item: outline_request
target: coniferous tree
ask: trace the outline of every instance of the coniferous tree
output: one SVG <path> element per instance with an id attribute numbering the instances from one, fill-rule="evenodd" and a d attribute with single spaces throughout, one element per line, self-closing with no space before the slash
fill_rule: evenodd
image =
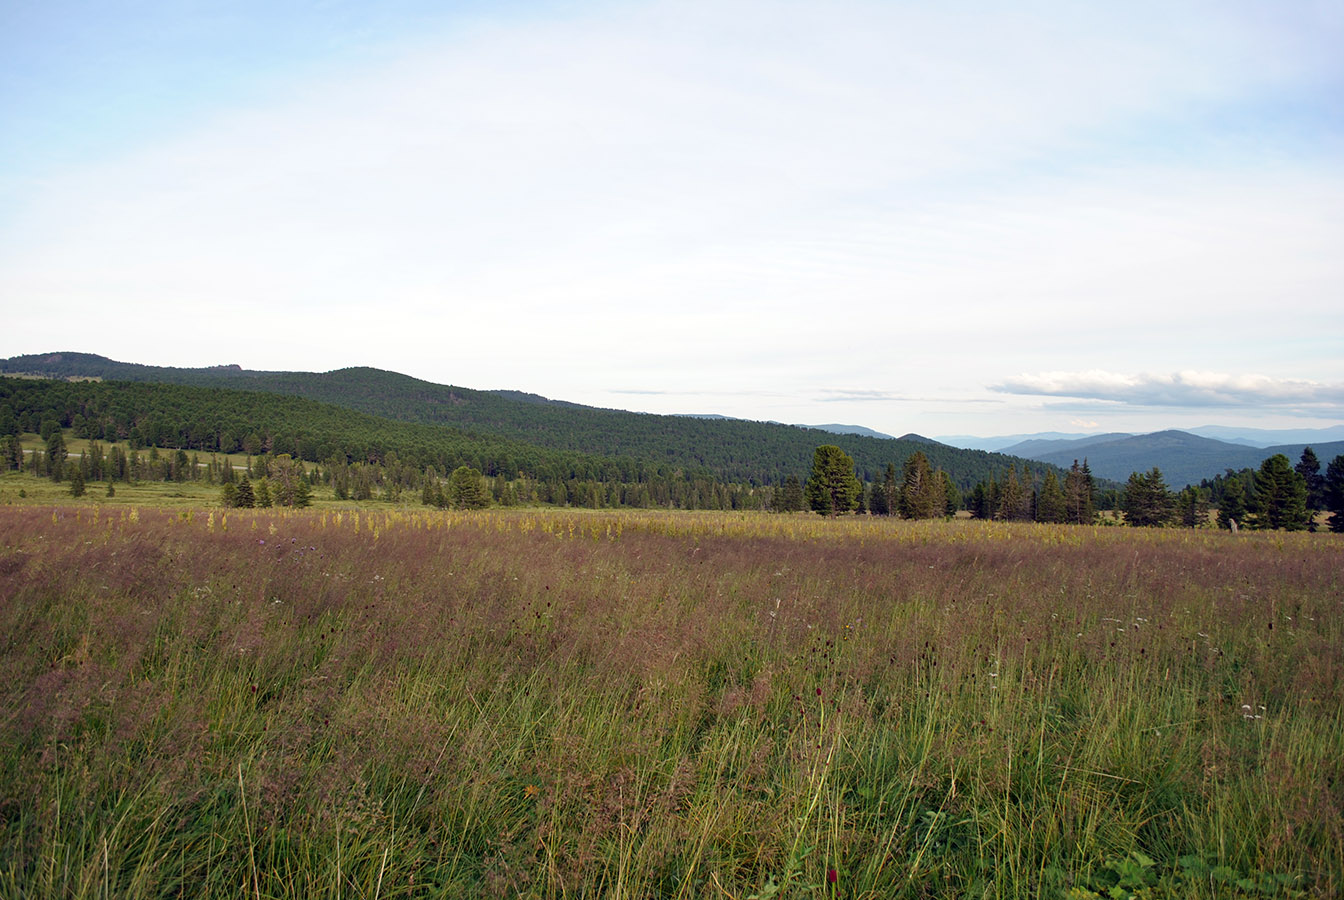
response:
<path id="1" fill-rule="evenodd" d="M 64 474 L 66 460 L 68 455 L 62 432 L 57 428 L 52 431 L 46 441 L 46 458 L 45 462 L 48 473 L 52 481 L 60 482 Z"/>
<path id="2" fill-rule="evenodd" d="M 4 460 L 6 469 L 15 470 L 21 470 L 23 466 L 23 451 L 17 435 L 11 434 L 6 437 L 5 441 Z"/>
<path id="3" fill-rule="evenodd" d="M 1230 530 L 1234 522 L 1239 523 L 1244 522 L 1246 510 L 1245 490 L 1241 478 L 1229 469 L 1227 478 L 1223 482 L 1222 496 L 1218 504 L 1217 523 L 1220 528 Z"/>
<path id="4" fill-rule="evenodd" d="M 481 509 L 489 505 L 489 497 L 482 483 L 482 474 L 473 468 L 462 466 L 451 472 L 445 494 L 449 505 L 459 509 Z"/>
<path id="5" fill-rule="evenodd" d="M 1336 456 L 1327 466 L 1323 482 L 1323 505 L 1331 514 L 1329 525 L 1332 532 L 1344 534 L 1344 454 Z"/>
<path id="6" fill-rule="evenodd" d="M 984 518 L 987 519 L 997 519 L 999 507 L 1002 498 L 1003 486 L 1002 481 L 995 477 L 991 477 L 988 483 L 986 494 L 987 509 Z"/>
<path id="7" fill-rule="evenodd" d="M 83 496 L 85 492 L 85 480 L 81 465 L 77 463 L 71 462 L 68 465 L 70 482 L 69 489 L 70 495 L 77 498 Z"/>
<path id="8" fill-rule="evenodd" d="M 935 518 L 944 514 L 947 495 L 940 475 L 933 470 L 924 454 L 918 450 L 905 461 L 899 501 L 900 512 L 905 518 L 918 519 Z"/>
<path id="9" fill-rule="evenodd" d="M 786 477 L 783 488 L 783 501 L 781 509 L 785 512 L 800 512 L 806 509 L 806 500 L 802 484 L 796 475 L 791 474 Z"/>
<path id="10" fill-rule="evenodd" d="M 971 494 L 969 507 L 971 515 L 975 518 L 982 519 L 991 518 L 988 500 L 988 492 L 984 482 L 979 482 L 974 487 Z"/>
<path id="11" fill-rule="evenodd" d="M 1036 520 L 1040 522 L 1053 523 L 1064 523 L 1067 513 L 1065 495 L 1053 470 L 1047 470 L 1042 485 L 1037 506 Z"/>
<path id="12" fill-rule="evenodd" d="M 955 516 L 962 506 L 962 495 L 948 474 L 940 469 L 936 472 L 942 483 L 944 500 L 944 515 L 950 518 Z"/>
<path id="13" fill-rule="evenodd" d="M 1006 477 L 1000 484 L 999 498 L 995 518 L 1005 521 L 1018 521 L 1030 519 L 1030 509 L 1031 497 L 1014 467 L 1010 467 Z"/>
<path id="14" fill-rule="evenodd" d="M 268 479 L 272 502 L 279 506 L 296 506 L 295 500 L 299 489 L 299 483 L 304 480 L 302 463 L 296 461 L 288 454 L 282 453 L 274 457 L 270 462 L 271 477 Z"/>
<path id="15" fill-rule="evenodd" d="M 1147 473 L 1132 473 L 1126 485 L 1122 499 L 1122 506 L 1127 524 L 1137 527 L 1162 527 L 1170 523 L 1174 517 L 1175 507 L 1174 499 L 1168 490 L 1160 470 L 1156 466 Z"/>
<path id="16" fill-rule="evenodd" d="M 1095 517 L 1093 494 L 1093 480 L 1085 458 L 1082 467 L 1075 458 L 1065 480 L 1064 490 L 1066 505 L 1066 520 L 1073 524 L 1091 524 Z"/>
<path id="17" fill-rule="evenodd" d="M 837 446 L 824 445 L 816 448 L 814 454 L 813 469 L 805 487 L 806 502 L 809 508 L 821 515 L 835 516 L 853 511 L 857 507 L 862 485 L 854 473 L 854 465 L 850 456 Z"/>
<path id="18" fill-rule="evenodd" d="M 428 506 L 442 506 L 437 475 L 433 467 L 429 467 L 422 478 L 421 503 Z"/>
<path id="19" fill-rule="evenodd" d="M 1315 529 L 1314 514 L 1324 508 L 1324 478 L 1320 473 L 1321 465 L 1312 447 L 1308 446 L 1303 449 L 1299 462 L 1294 467 L 1295 471 L 1303 477 L 1307 489 L 1306 506 L 1309 516 L 1309 527 L 1311 531 Z"/>
<path id="20" fill-rule="evenodd" d="M 1279 453 L 1264 460 L 1255 477 L 1255 499 L 1250 505 L 1252 527 L 1259 529 L 1280 529 L 1292 531 L 1305 529 L 1308 523 L 1306 482 L 1302 475 L 1292 468 L 1287 456 Z"/>
<path id="21" fill-rule="evenodd" d="M 1193 485 L 1188 485 L 1178 493 L 1176 501 L 1177 512 L 1184 527 L 1195 528 L 1206 525 L 1208 521 L 1209 503 L 1206 495 L 1203 490 Z"/>
<path id="22" fill-rule="evenodd" d="M 256 504 L 254 490 L 248 475 L 244 475 L 236 485 L 236 496 L 234 505 L 238 508 L 254 508 Z"/>
<path id="23" fill-rule="evenodd" d="M 881 482 L 875 482 L 870 486 L 869 495 L 868 508 L 871 514 L 877 516 L 886 516 L 890 514 L 890 508 L 887 502 L 886 492 L 884 486 Z"/>

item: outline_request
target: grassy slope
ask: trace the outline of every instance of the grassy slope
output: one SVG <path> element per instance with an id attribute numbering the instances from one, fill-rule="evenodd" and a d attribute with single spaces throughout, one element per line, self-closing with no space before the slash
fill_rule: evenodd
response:
<path id="1" fill-rule="evenodd" d="M 1344 544 L 1331 536 L 1159 531 L 698 514 L 443 513 L 262 513 L 0 507 L 0 686 L 8 714 L 0 723 L 0 894 L 11 896 L 261 895 L 270 897 L 481 896 L 742 897 L 783 885 L 785 895 L 822 897 L 1045 896 L 1137 878 L 1167 897 L 1244 896 L 1228 876 L 1281 877 L 1322 897 L 1340 891 L 1344 755 Z"/>

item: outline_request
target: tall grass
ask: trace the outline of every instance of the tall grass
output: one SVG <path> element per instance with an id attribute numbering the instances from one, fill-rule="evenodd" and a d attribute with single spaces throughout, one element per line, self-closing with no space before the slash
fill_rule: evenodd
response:
<path id="1" fill-rule="evenodd" d="M 1332 536 L 1179 532 L 703 514 L 243 512 L 10 507 L 0 511 L 0 895 L 18 897 L 248 896 L 253 897 L 1083 897 L 1115 891 L 1142 896 L 1337 895 L 1344 887 L 1344 703 L 1344 544 Z"/>

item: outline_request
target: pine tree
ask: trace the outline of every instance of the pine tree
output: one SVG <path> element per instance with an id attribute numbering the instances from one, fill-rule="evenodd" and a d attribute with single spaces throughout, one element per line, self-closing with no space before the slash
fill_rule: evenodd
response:
<path id="1" fill-rule="evenodd" d="M 10 434 L 5 439 L 4 460 L 6 469 L 21 470 L 23 465 L 23 452 L 21 443 L 16 435 Z"/>
<path id="2" fill-rule="evenodd" d="M 272 505 L 272 499 L 266 478 L 256 482 L 254 489 L 255 505 L 258 508 L 270 508 Z"/>
<path id="3" fill-rule="evenodd" d="M 82 497 L 85 492 L 85 480 L 81 465 L 73 462 L 68 464 L 70 482 L 69 491 L 72 497 Z"/>
<path id="4" fill-rule="evenodd" d="M 1245 492 L 1242 480 L 1237 474 L 1229 470 L 1223 485 L 1222 495 L 1218 504 L 1217 523 L 1220 528 L 1230 530 L 1235 522 L 1244 522 L 1246 513 Z"/>
<path id="5" fill-rule="evenodd" d="M 1015 468 L 1010 467 L 1006 477 L 1000 484 L 999 498 L 995 517 L 1000 520 L 1007 521 L 1019 520 L 1028 517 L 1024 511 L 1029 509 L 1030 500 L 1022 483 L 1018 478 Z"/>
<path id="6" fill-rule="evenodd" d="M 1308 523 L 1306 479 L 1291 467 L 1288 457 L 1282 454 L 1276 454 L 1264 460 L 1255 477 L 1255 498 L 1251 506 L 1251 526 L 1258 529 L 1280 529 L 1292 531 L 1305 529 Z"/>
<path id="7" fill-rule="evenodd" d="M 887 497 L 884 485 L 880 482 L 874 482 L 871 486 L 869 493 L 868 509 L 872 515 L 879 516 L 886 516 L 890 514 L 890 508 L 887 502 Z"/>
<path id="8" fill-rule="evenodd" d="M 786 477 L 783 488 L 783 500 L 780 511 L 789 512 L 800 512 L 806 509 L 806 502 L 802 484 L 796 475 L 791 474 Z"/>
<path id="9" fill-rule="evenodd" d="M 448 504 L 459 509 L 480 509 L 489 506 L 489 497 L 482 483 L 482 474 L 473 468 L 462 466 L 454 470 L 449 477 L 446 493 Z"/>
<path id="10" fill-rule="evenodd" d="M 1067 513 L 1065 495 L 1053 470 L 1047 470 L 1039 496 L 1037 508 L 1036 520 L 1040 522 L 1055 523 L 1064 523 Z"/>
<path id="11" fill-rule="evenodd" d="M 851 512 L 857 507 L 862 485 L 854 474 L 854 462 L 839 446 L 823 445 L 815 449 L 812 473 L 806 482 L 805 493 L 808 506 L 818 514 L 833 516 Z"/>
<path id="12" fill-rule="evenodd" d="M 1206 494 L 1200 488 L 1189 484 L 1178 493 L 1176 501 L 1177 511 L 1183 526 L 1191 528 L 1197 528 L 1207 525 L 1208 520 L 1209 504 Z"/>
<path id="13" fill-rule="evenodd" d="M 1162 473 L 1155 467 L 1146 473 L 1132 473 L 1124 490 L 1122 505 L 1127 524 L 1136 527 L 1163 527 L 1173 519 L 1175 509 L 1174 500 L 1167 489 Z"/>
<path id="14" fill-rule="evenodd" d="M 1093 484 L 1090 470 L 1085 459 L 1081 468 L 1076 458 L 1065 478 L 1064 490 L 1066 505 L 1066 521 L 1073 524 L 1091 524 L 1095 516 L 1093 497 Z"/>
<path id="15" fill-rule="evenodd" d="M 947 473 L 939 469 L 937 474 L 942 484 L 944 503 L 943 514 L 950 518 L 955 516 L 962 506 L 962 495 Z"/>
<path id="16" fill-rule="evenodd" d="M 61 430 L 58 428 L 52 431 L 46 442 L 46 463 L 47 471 L 52 481 L 60 482 L 65 472 L 65 465 L 68 454 Z"/>
<path id="17" fill-rule="evenodd" d="M 253 487 L 248 476 L 244 475 L 239 481 L 236 486 L 236 497 L 234 505 L 238 508 L 252 508 L 256 505 Z"/>
<path id="18" fill-rule="evenodd" d="M 914 519 L 936 518 L 943 515 L 947 501 L 947 496 L 940 473 L 935 473 L 925 455 L 917 450 L 905 461 L 899 500 L 899 510 L 904 517 Z"/>
<path id="19" fill-rule="evenodd" d="M 882 489 L 888 515 L 896 515 L 899 510 L 899 488 L 894 464 L 889 462 L 886 467 L 883 478 Z"/>
<path id="20" fill-rule="evenodd" d="M 970 498 L 970 511 L 973 517 L 981 519 L 986 519 L 991 517 L 989 510 L 988 493 L 984 482 L 978 482 L 973 489 Z"/>
<path id="21" fill-rule="evenodd" d="M 421 503 L 427 506 L 441 506 L 441 501 L 437 473 L 432 466 L 427 469 L 422 478 Z"/>
<path id="22" fill-rule="evenodd" d="M 1303 477 L 1307 490 L 1306 507 L 1309 514 L 1309 526 L 1311 530 L 1315 529 L 1314 513 L 1324 509 L 1324 477 L 1320 474 L 1321 465 L 1313 449 L 1308 446 L 1303 449 L 1299 462 L 1294 467 L 1295 471 Z"/>
<path id="23" fill-rule="evenodd" d="M 1332 532 L 1344 534 L 1344 454 L 1337 456 L 1327 465 L 1323 483 L 1323 507 L 1331 512 L 1329 525 Z"/>

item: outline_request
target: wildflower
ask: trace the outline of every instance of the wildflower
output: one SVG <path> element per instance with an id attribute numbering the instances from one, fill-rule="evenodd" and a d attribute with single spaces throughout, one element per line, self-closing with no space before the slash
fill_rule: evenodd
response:
<path id="1" fill-rule="evenodd" d="M 838 882 L 838 874 L 836 869 L 832 867 L 833 868 L 828 868 L 827 875 L 827 883 L 833 885 Z"/>

